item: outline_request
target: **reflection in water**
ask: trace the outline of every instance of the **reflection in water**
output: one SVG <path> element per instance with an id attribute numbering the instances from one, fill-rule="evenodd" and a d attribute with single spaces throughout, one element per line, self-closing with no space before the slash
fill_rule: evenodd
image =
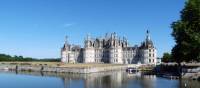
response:
<path id="1" fill-rule="evenodd" d="M 122 82 L 127 80 L 123 79 L 122 75 L 126 74 L 125 73 L 125 72 L 118 71 L 120 72 L 112 72 L 100 73 L 84 74 L 68 74 L 64 77 L 62 78 L 64 82 L 65 88 L 71 88 L 70 84 L 71 85 L 73 83 L 70 83 L 74 80 L 80 80 L 85 84 L 81 87 L 88 88 L 121 88 L 122 86 Z"/>
<path id="2" fill-rule="evenodd" d="M 96 73 L 86 74 L 82 74 L 64 73 L 52 73 L 46 72 L 41 74 L 37 72 L 25 73 L 27 72 L 19 72 L 19 74 L 30 74 L 34 75 L 51 76 L 55 76 L 59 77 L 63 80 L 64 88 L 75 88 L 75 86 L 80 85 L 77 87 L 86 88 L 125 88 L 133 86 L 138 86 L 138 88 L 155 88 L 155 84 L 156 76 L 152 75 L 147 76 L 144 75 L 128 74 L 126 72 L 122 71 L 112 71 L 110 72 L 104 72 Z"/>
<path id="3" fill-rule="evenodd" d="M 179 80 L 179 88 L 196 88 L 200 88 L 200 81 L 191 80 L 187 80 L 183 79 L 185 80 Z M 186 86 L 187 87 L 185 87 L 185 86 Z"/>
<path id="4" fill-rule="evenodd" d="M 64 73 L 53 73 L 45 72 L 39 73 L 41 72 L 17 72 L 17 74 L 21 75 L 21 74 L 25 75 L 44 76 L 40 78 L 49 77 L 54 77 L 61 80 L 62 87 L 60 88 L 184 88 L 184 84 L 187 83 L 187 88 L 199 88 L 200 86 L 200 82 L 198 81 L 179 80 L 171 80 L 157 77 L 154 75 L 142 75 L 139 73 L 141 75 L 136 74 L 127 74 L 126 72 L 122 71 L 114 71 L 110 72 L 106 72 L 87 74 L 82 74 Z M 43 85 L 50 85 L 47 83 Z"/>

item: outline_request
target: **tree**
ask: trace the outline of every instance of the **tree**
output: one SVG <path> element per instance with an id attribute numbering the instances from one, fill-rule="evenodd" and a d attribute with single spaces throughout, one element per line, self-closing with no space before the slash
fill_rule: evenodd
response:
<path id="1" fill-rule="evenodd" d="M 200 61 L 200 0 L 187 0 L 184 8 L 181 12 L 181 19 L 175 22 L 173 22 L 171 26 L 173 30 L 172 35 L 174 37 L 176 44 L 173 48 L 172 51 L 172 59 L 173 57 L 175 61 L 180 64 L 181 62 L 185 61 L 187 62 L 195 60 L 196 61 Z"/>
<path id="2" fill-rule="evenodd" d="M 173 62 L 173 61 L 172 57 L 170 53 L 164 53 L 162 58 L 162 62 Z"/>
<path id="3" fill-rule="evenodd" d="M 18 56 L 14 55 L 16 56 L 12 56 L 4 54 L 0 54 L 0 62 L 3 61 L 37 61 L 50 62 L 59 62 L 60 60 L 60 58 L 49 58 L 39 59 L 28 57 Z"/>
<path id="4" fill-rule="evenodd" d="M 12 59 L 13 58 L 9 55 L 4 54 L 0 54 L 0 61 L 8 61 Z"/>

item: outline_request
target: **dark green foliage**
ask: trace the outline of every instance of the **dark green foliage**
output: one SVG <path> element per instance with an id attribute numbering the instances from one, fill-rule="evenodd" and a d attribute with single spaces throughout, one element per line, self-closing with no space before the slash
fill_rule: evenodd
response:
<path id="1" fill-rule="evenodd" d="M 27 57 L 19 56 L 12 56 L 4 54 L 0 54 L 0 61 L 38 61 L 51 62 L 59 62 L 60 60 L 59 58 L 53 59 L 55 58 L 49 59 L 50 58 L 46 59 L 39 59 Z"/>
<path id="2" fill-rule="evenodd" d="M 164 75 L 169 74 L 173 76 L 178 76 L 179 74 L 179 72 L 178 65 L 160 65 L 156 67 L 156 74 L 159 75 Z"/>
<path id="3" fill-rule="evenodd" d="M 37 59 L 37 61 L 48 62 L 60 62 L 60 59 L 59 58 L 53 59 L 46 58 L 44 59 Z"/>
<path id="4" fill-rule="evenodd" d="M 174 59 L 173 61 L 172 57 L 170 53 L 164 53 L 162 58 L 162 62 L 174 62 Z"/>
<path id="5" fill-rule="evenodd" d="M 173 30 L 172 35 L 174 37 L 176 44 L 172 50 L 172 59 L 173 57 L 175 61 L 179 63 L 183 61 L 189 62 L 190 61 L 200 61 L 200 0 L 188 0 L 185 5 L 185 7 L 181 12 L 181 19 L 171 24 L 173 25 L 171 26 Z"/>
<path id="6" fill-rule="evenodd" d="M 12 57 L 10 55 L 0 54 L 0 61 L 8 61 L 12 60 Z"/>

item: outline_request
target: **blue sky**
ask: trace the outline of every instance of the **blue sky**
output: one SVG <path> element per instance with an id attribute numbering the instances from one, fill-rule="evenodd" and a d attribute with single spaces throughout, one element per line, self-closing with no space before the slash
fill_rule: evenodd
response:
<path id="1" fill-rule="evenodd" d="M 150 30 L 152 40 L 157 48 L 158 52 L 158 56 L 162 56 L 163 52 L 170 52 L 175 43 L 172 36 L 170 35 L 172 30 L 169 25 L 180 18 L 180 12 L 184 6 L 184 0 L 1 0 L 0 3 L 0 53 L 3 53 L 13 55 L 22 55 L 26 57 L 43 58 L 48 58 L 53 57 L 55 58 L 60 57 L 60 49 L 63 45 L 64 41 L 64 38 L 67 34 L 69 37 L 69 42 L 71 43 L 83 45 L 83 41 L 85 36 L 89 33 L 95 37 L 103 36 L 107 32 L 116 32 L 118 35 L 127 37 L 131 45 L 140 44 L 145 38 L 145 33 L 147 29 Z"/>

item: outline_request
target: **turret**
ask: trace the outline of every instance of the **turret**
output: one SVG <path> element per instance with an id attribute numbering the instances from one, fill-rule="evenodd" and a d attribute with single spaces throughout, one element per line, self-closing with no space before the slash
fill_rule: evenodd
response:
<path id="1" fill-rule="evenodd" d="M 65 37 L 65 41 L 64 45 L 66 50 L 70 50 L 70 45 L 68 41 L 68 36 Z"/>
<path id="2" fill-rule="evenodd" d="M 63 47 L 61 51 L 61 61 L 65 63 L 69 61 L 68 58 L 69 60 L 68 56 L 68 52 L 70 51 L 70 44 L 68 42 L 68 36 L 65 37 L 65 42 Z"/>
<path id="3" fill-rule="evenodd" d="M 147 30 L 146 35 L 146 39 L 145 44 L 147 48 L 153 48 L 154 46 L 152 41 L 150 37 L 150 33 L 149 30 Z"/>
<path id="4" fill-rule="evenodd" d="M 111 44 L 111 47 L 109 49 L 109 63 L 118 64 L 122 64 L 123 63 L 122 60 L 123 56 L 122 58 L 122 49 L 121 44 L 118 43 L 120 43 L 120 39 L 118 38 L 116 33 L 115 32 L 111 34 L 111 42 L 110 40 Z"/>
<path id="5" fill-rule="evenodd" d="M 146 32 L 146 40 L 149 41 L 150 41 L 150 33 L 148 29 Z"/>
<path id="6" fill-rule="evenodd" d="M 89 34 L 88 34 L 85 40 L 85 48 L 83 52 L 83 62 L 86 63 L 93 63 L 94 62 L 94 58 L 95 54 L 92 40 Z"/>
<path id="7" fill-rule="evenodd" d="M 87 34 L 87 36 L 85 40 L 85 48 L 88 48 L 92 46 L 91 38 L 89 34 Z"/>
<path id="8" fill-rule="evenodd" d="M 155 66 L 157 59 L 157 51 L 153 44 L 153 43 L 150 37 L 150 33 L 148 29 L 146 33 L 146 38 L 144 42 L 141 44 L 140 49 L 141 62 L 144 64 L 154 64 Z"/>

